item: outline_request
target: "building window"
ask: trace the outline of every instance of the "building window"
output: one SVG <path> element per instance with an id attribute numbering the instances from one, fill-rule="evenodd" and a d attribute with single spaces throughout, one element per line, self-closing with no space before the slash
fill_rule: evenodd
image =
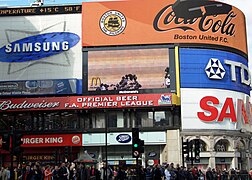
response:
<path id="1" fill-rule="evenodd" d="M 137 113 L 136 111 L 136 116 L 135 125 L 138 127 L 162 127 L 173 126 L 173 115 L 171 111 L 138 111 Z"/>
<path id="2" fill-rule="evenodd" d="M 108 113 L 108 127 L 112 127 L 123 128 L 124 126 L 124 121 L 123 112 L 121 111 L 111 111 L 109 112 Z"/>
<path id="3" fill-rule="evenodd" d="M 92 113 L 91 117 L 92 121 L 92 127 L 95 128 L 105 128 L 105 113 L 98 112 L 96 113 Z"/>
<path id="4" fill-rule="evenodd" d="M 14 116 L 12 116 L 9 114 L 2 114 L 0 117 L 0 130 L 8 130 L 12 124 L 14 120 Z"/>
<path id="5" fill-rule="evenodd" d="M 216 150 L 214 151 L 220 152 L 224 152 L 228 151 L 229 144 L 228 140 L 224 139 L 220 140 L 216 143 L 214 149 Z"/>
<path id="6" fill-rule="evenodd" d="M 19 113 L 14 116 L 15 119 L 14 124 L 14 129 L 19 130 L 23 130 L 27 131 L 38 130 L 35 128 L 34 130 L 34 124 L 32 120 L 31 113 L 27 112 L 29 113 Z"/>
<path id="7" fill-rule="evenodd" d="M 44 113 L 45 129 L 46 130 L 54 130 L 61 129 L 61 120 L 60 120 L 58 112 L 50 112 L 48 113 Z"/>

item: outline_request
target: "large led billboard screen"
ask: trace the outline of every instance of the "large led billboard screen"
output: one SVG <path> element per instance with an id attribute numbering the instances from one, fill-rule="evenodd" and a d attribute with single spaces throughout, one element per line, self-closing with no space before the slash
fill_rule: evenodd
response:
<path id="1" fill-rule="evenodd" d="M 87 60 L 88 68 L 88 86 L 87 88 L 89 93 L 97 94 L 124 93 L 132 93 L 155 92 L 170 92 L 172 83 L 173 85 L 176 82 L 171 82 L 171 77 L 174 77 L 174 73 L 170 72 L 174 72 L 174 68 L 171 69 L 170 64 L 170 55 L 168 48 L 151 48 L 149 49 L 129 49 L 89 51 Z"/>
<path id="2" fill-rule="evenodd" d="M 66 14 L 66 8 L 54 6 L 56 7 L 38 8 L 1 9 L 0 14 L 0 91 L 0 95 L 27 95 L 50 94 L 77 94 L 81 92 L 80 89 L 82 77 L 82 62 L 81 39 L 81 13 Z M 38 12 L 31 15 L 29 12 L 34 12 Z M 73 8 L 76 6 L 70 6 Z"/>
<path id="3" fill-rule="evenodd" d="M 248 95 L 250 94 L 251 84 L 251 78 L 250 71 L 248 67 L 248 60 L 242 56 L 237 54 L 225 51 L 209 49 L 182 48 L 181 48 L 180 48 L 179 52 L 180 66 L 181 88 L 208 88 L 230 90 L 246 93 Z"/>

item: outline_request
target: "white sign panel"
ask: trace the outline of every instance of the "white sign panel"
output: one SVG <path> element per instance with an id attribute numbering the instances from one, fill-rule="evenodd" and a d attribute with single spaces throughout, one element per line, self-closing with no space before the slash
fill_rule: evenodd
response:
<path id="1" fill-rule="evenodd" d="M 0 17 L 0 73 L 1 81 L 35 80 L 46 79 L 70 79 L 74 78 L 78 79 L 82 79 L 82 64 L 81 39 L 81 14 L 61 14 L 57 15 L 41 15 Z"/>
<path id="2" fill-rule="evenodd" d="M 251 124 L 252 119 L 251 119 L 249 98 L 246 94 L 238 92 L 226 90 L 212 89 L 181 88 L 181 103 L 182 125 L 182 129 L 215 129 L 226 130 L 244 130 L 251 131 Z"/>
<path id="3" fill-rule="evenodd" d="M 132 143 L 132 133 L 130 132 L 121 132 L 117 133 L 108 133 L 107 136 L 107 145 L 131 145 Z M 164 144 L 166 144 L 166 133 L 164 132 L 140 132 L 139 134 L 139 138 L 143 140 L 144 140 L 145 145 Z M 105 133 L 91 133 L 87 134 L 83 134 L 83 146 L 96 146 L 105 145 L 106 142 L 105 137 Z"/>

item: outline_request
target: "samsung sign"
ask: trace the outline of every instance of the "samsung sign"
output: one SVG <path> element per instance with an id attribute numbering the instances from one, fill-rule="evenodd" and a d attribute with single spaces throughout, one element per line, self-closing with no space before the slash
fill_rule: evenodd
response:
<path id="1" fill-rule="evenodd" d="M 51 32 L 53 33 L 48 33 L 27 37 L 10 43 L 4 46 L 0 49 L 0 61 L 3 62 L 22 62 L 33 61 L 52 56 L 56 55 L 65 51 L 67 51 L 77 44 L 80 40 L 80 37 L 76 34 L 68 32 Z"/>
<path id="2" fill-rule="evenodd" d="M 243 57 L 239 55 L 233 53 L 222 51 L 217 50 L 195 49 L 191 49 L 181 48 L 180 51 L 180 62 L 181 84 L 181 88 L 210 88 L 221 89 L 232 90 L 245 93 L 249 95 L 250 94 L 251 78 L 250 73 L 248 67 L 248 61 Z"/>

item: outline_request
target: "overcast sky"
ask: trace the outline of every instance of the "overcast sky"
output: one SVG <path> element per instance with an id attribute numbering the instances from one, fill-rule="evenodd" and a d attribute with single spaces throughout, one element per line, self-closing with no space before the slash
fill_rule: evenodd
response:
<path id="1" fill-rule="evenodd" d="M 216 1 L 221 1 L 234 6 L 238 8 L 244 13 L 246 17 L 247 33 L 248 50 L 249 58 L 249 63 L 251 71 L 252 71 L 252 11 L 250 7 L 252 6 L 252 0 L 218 0 Z M 0 6 L 28 6 L 35 0 L 0 0 Z M 55 4 L 69 4 L 80 3 L 83 1 L 93 1 L 91 0 L 44 0 L 44 1 L 46 5 Z"/>
<path id="2" fill-rule="evenodd" d="M 223 0 L 221 1 L 234 6 L 241 10 L 245 15 L 246 19 L 247 40 L 248 46 L 248 50 L 249 60 L 250 70 L 252 73 L 252 11 L 250 7 L 252 6 L 252 0 Z"/>

